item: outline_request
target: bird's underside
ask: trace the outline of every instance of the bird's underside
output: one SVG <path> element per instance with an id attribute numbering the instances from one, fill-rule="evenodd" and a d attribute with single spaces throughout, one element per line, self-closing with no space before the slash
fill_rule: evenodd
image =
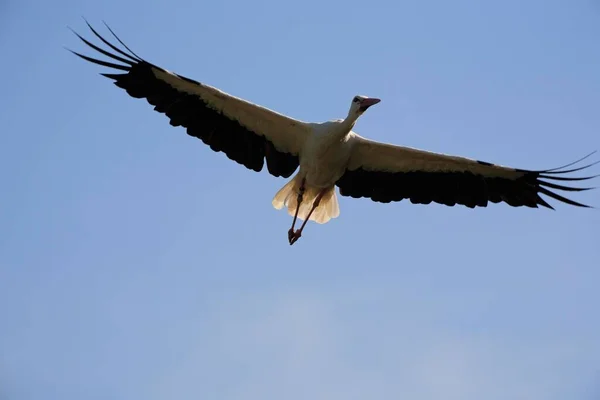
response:
<path id="1" fill-rule="evenodd" d="M 273 198 L 272 204 L 276 209 L 286 208 L 294 218 L 288 237 L 290 244 L 298 240 L 307 221 L 325 223 L 340 214 L 335 189 L 336 185 L 342 197 L 367 198 L 380 203 L 398 202 L 405 199 L 414 204 L 436 203 L 448 206 L 485 207 L 490 203 L 504 203 L 512 207 L 553 208 L 541 195 L 577 207 L 590 207 L 560 195 L 556 191 L 581 192 L 591 188 L 571 187 L 569 183 L 590 179 L 596 176 L 576 177 L 564 175 L 583 170 L 597 163 L 569 169 L 575 162 L 559 168 L 537 171 L 513 168 L 476 160 L 377 142 L 355 134 L 352 129 L 358 118 L 380 100 L 361 96 L 354 97 L 346 118 L 324 126 L 332 128 L 315 133 L 314 124 L 304 122 L 228 94 L 208 85 L 168 71 L 137 56 L 106 26 L 123 48 L 119 48 L 102 37 L 88 24 L 93 34 L 114 52 L 103 49 L 76 34 L 87 45 L 113 61 L 104 61 L 73 52 L 81 58 L 120 72 L 102 74 L 133 97 L 147 100 L 156 111 L 165 115 L 172 126 L 182 126 L 188 135 L 199 139 L 215 152 L 222 152 L 230 159 L 254 171 L 266 170 L 275 177 L 291 178 Z M 311 186 L 301 169 L 292 177 L 302 162 L 315 171 L 335 177 L 330 185 Z M 294 230 L 297 218 L 304 220 L 300 230 Z M 316 154 L 327 154 L 319 159 Z"/>
<path id="2" fill-rule="evenodd" d="M 308 221 L 312 220 L 320 224 L 327 223 L 330 219 L 338 217 L 340 212 L 334 185 L 324 188 L 315 187 L 308 185 L 305 178 L 300 174 L 298 174 L 292 179 L 277 192 L 272 201 L 273 206 L 277 209 L 287 208 L 289 214 L 293 216 L 292 225 L 288 232 L 288 239 L 291 245 L 295 243 L 300 237 L 305 226 Z M 294 230 L 297 218 L 304 221 L 298 230 Z"/>

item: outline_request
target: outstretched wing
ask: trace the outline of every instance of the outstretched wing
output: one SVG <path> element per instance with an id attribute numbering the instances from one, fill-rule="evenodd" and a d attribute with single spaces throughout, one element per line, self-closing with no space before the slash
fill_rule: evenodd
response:
<path id="1" fill-rule="evenodd" d="M 568 170 L 563 169 L 575 163 L 549 170 L 533 171 L 511 168 L 480 161 L 376 142 L 356 135 L 351 138 L 354 145 L 347 170 L 337 183 L 341 195 L 358 198 L 365 197 L 377 202 L 384 203 L 408 199 L 415 204 L 429 204 L 433 202 L 450 206 L 458 204 L 471 208 L 487 206 L 488 202 L 496 203 L 503 202 L 515 207 L 523 206 L 536 208 L 540 205 L 552 209 L 553 207 L 540 197 L 540 193 L 573 206 L 590 207 L 561 196 L 552 190 L 558 190 L 574 192 L 588 190 L 592 188 L 578 188 L 555 183 L 550 181 L 566 182 L 586 180 L 596 177 L 566 177 L 560 175 L 582 170 L 598 163 Z"/>
<path id="2" fill-rule="evenodd" d="M 131 97 L 145 99 L 154 106 L 154 110 L 165 114 L 170 120 L 171 125 L 185 127 L 189 135 L 200 139 L 214 151 L 224 153 L 231 159 L 255 171 L 261 171 L 266 160 L 268 171 L 275 176 L 289 177 L 299 165 L 299 153 L 310 131 L 306 123 L 283 115 L 276 112 L 225 93 L 215 88 L 168 71 L 144 60 L 133 52 L 107 27 L 124 49 L 120 49 L 102 37 L 87 23 L 95 36 L 111 49 L 112 53 L 93 44 L 74 32 L 82 41 L 95 50 L 119 63 L 110 62 L 96 59 L 74 52 L 78 56 L 88 61 L 123 72 L 101 74 L 113 80 L 117 87 L 123 88 Z"/>

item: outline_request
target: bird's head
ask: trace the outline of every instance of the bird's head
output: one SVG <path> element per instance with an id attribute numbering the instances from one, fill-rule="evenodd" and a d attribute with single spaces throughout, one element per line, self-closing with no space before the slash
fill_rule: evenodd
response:
<path id="1" fill-rule="evenodd" d="M 355 120 L 359 117 L 370 107 L 380 102 L 382 100 L 375 98 L 371 98 L 364 96 L 358 95 L 353 98 L 350 108 L 348 116 Z"/>

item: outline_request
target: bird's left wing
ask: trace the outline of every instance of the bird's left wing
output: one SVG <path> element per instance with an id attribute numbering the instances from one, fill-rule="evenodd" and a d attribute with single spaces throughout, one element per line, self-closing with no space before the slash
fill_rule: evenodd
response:
<path id="1" fill-rule="evenodd" d="M 135 98 L 144 98 L 153 106 L 155 111 L 165 114 L 170 120 L 170 125 L 186 127 L 188 135 L 199 138 L 214 151 L 224 153 L 231 159 L 255 171 L 261 171 L 266 160 L 268 171 L 275 176 L 289 177 L 299 165 L 299 154 L 310 131 L 308 124 L 228 94 L 218 89 L 171 72 L 145 61 L 132 51 L 107 27 L 124 49 L 120 49 L 99 35 L 88 23 L 88 27 L 101 41 L 116 53 L 112 53 L 93 44 L 74 32 L 86 44 L 102 54 L 119 62 L 120 64 L 96 59 L 74 52 L 78 56 L 88 61 L 124 72 L 102 75 L 114 80 L 116 85 Z"/>
<path id="2" fill-rule="evenodd" d="M 568 170 L 563 169 L 575 163 L 550 170 L 532 171 L 495 165 L 491 163 L 377 142 L 353 134 L 350 139 L 352 143 L 352 152 L 346 172 L 337 182 L 341 195 L 358 198 L 365 197 L 383 203 L 407 199 L 416 204 L 428 204 L 432 202 L 452 206 L 458 204 L 473 208 L 477 206 L 486 207 L 489 202 L 495 203 L 504 202 L 514 207 L 525 206 L 535 208 L 541 206 L 552 208 L 539 194 L 542 194 L 568 204 L 583 207 L 590 207 L 558 195 L 552 190 L 573 191 L 581 191 L 591 189 L 566 186 L 555 182 L 563 182 L 585 180 L 594 177 L 566 177 L 561 174 L 578 171 L 595 164 Z"/>

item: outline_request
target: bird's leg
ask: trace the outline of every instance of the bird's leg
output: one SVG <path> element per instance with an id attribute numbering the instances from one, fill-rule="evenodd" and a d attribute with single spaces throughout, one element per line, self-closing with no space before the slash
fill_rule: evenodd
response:
<path id="1" fill-rule="evenodd" d="M 292 225 L 288 232 L 288 239 L 291 243 L 291 241 L 294 236 L 294 229 L 297 218 L 299 212 L 300 206 L 303 200 L 303 195 L 305 191 L 305 179 L 302 179 L 301 184 L 299 188 L 297 199 L 297 206 L 293 220 Z"/>
<path id="2" fill-rule="evenodd" d="M 306 218 L 303 222 L 300 228 L 296 231 L 295 231 L 290 239 L 290 245 L 293 245 L 301 236 L 303 230 L 305 226 L 310 218 L 311 215 L 314 211 L 319 205 L 322 198 L 324 196 L 328 189 L 323 189 L 318 195 L 315 199 L 313 203 L 312 207 Z"/>

